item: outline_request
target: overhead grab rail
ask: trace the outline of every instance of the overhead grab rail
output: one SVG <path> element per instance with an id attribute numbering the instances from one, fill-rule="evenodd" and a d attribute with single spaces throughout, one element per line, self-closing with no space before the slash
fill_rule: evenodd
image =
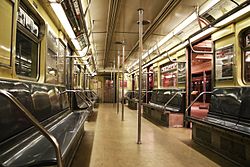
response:
<path id="1" fill-rule="evenodd" d="M 61 151 L 60 146 L 56 138 L 47 131 L 28 110 L 21 102 L 10 93 L 9 92 L 4 90 L 0 90 L 0 94 L 4 95 L 6 97 L 19 108 L 27 119 L 41 132 L 43 136 L 44 136 L 51 142 L 55 149 L 57 162 L 57 166 L 59 167 L 63 167 L 63 164 Z"/>
<path id="2" fill-rule="evenodd" d="M 169 60 L 170 62 L 175 63 L 187 63 L 184 61 L 177 61 L 175 58 L 174 60 L 170 58 L 170 57 L 167 51 L 162 52 L 159 56 L 161 56 L 166 53 L 167 55 L 166 56 Z"/>
<path id="3" fill-rule="evenodd" d="M 186 92 L 177 92 L 165 103 L 164 108 L 164 114 L 166 112 L 166 108 L 171 101 L 178 95 L 183 95 L 181 94 Z"/>
<path id="4" fill-rule="evenodd" d="M 190 40 L 190 38 L 188 38 L 189 45 L 192 51 L 192 52 L 202 54 L 213 54 L 212 50 L 211 52 L 207 51 L 200 51 L 194 50 L 194 49 Z"/>

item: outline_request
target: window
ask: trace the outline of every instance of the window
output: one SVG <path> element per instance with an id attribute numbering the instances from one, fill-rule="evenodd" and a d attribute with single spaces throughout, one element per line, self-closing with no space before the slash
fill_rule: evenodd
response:
<path id="1" fill-rule="evenodd" d="M 182 84 L 186 82 L 186 70 L 185 63 L 181 63 L 183 62 L 179 63 L 178 64 L 178 83 Z"/>
<path id="2" fill-rule="evenodd" d="M 36 78 L 37 74 L 37 66 L 38 48 L 38 44 L 25 35 L 20 31 L 18 29 L 17 33 L 16 44 L 16 64 L 15 62 L 16 68 L 16 73 L 19 75 L 29 77 Z"/>
<path id="3" fill-rule="evenodd" d="M 49 83 L 60 84 L 64 84 L 65 82 L 65 77 L 64 79 L 65 73 L 65 60 L 66 48 L 62 41 L 57 38 L 52 31 L 48 31 L 47 38 L 47 46 L 48 46 L 47 50 L 47 54 L 46 67 L 47 65 L 46 72 L 46 82 Z"/>
<path id="4" fill-rule="evenodd" d="M 244 65 L 244 78 L 246 82 L 250 82 L 250 29 L 245 30 L 242 34 L 242 45 L 241 43 L 242 47 L 243 53 L 244 59 L 243 57 Z"/>
<path id="5" fill-rule="evenodd" d="M 167 64 L 162 66 L 161 69 L 161 85 L 163 88 L 170 87 L 176 87 L 177 85 L 177 63 L 169 63 Z"/>
<path id="6" fill-rule="evenodd" d="M 157 88 L 158 88 L 158 68 L 156 68 L 158 67 L 154 68 L 153 74 L 154 78 L 154 87 Z"/>
<path id="7" fill-rule="evenodd" d="M 58 47 L 58 52 L 57 63 L 58 79 L 58 83 L 60 84 L 64 84 L 65 82 L 65 60 L 66 48 L 64 44 L 59 40 Z"/>
<path id="8" fill-rule="evenodd" d="M 37 77 L 38 67 L 37 69 L 38 63 L 38 59 L 39 51 L 38 53 L 39 45 L 39 41 L 38 37 L 39 31 L 39 26 L 38 21 L 29 11 L 27 7 L 26 7 L 21 3 L 19 8 L 18 11 L 17 25 L 16 46 L 16 59 L 15 64 L 16 70 L 16 74 L 22 76 L 26 77 L 35 78 Z"/>

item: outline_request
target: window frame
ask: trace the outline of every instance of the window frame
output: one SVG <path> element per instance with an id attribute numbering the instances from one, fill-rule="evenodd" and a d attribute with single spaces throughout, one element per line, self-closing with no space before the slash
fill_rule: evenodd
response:
<path id="1" fill-rule="evenodd" d="M 32 41 L 37 44 L 38 47 L 37 48 L 36 64 L 36 75 L 35 77 L 31 77 L 18 74 L 17 75 L 17 71 L 16 67 L 15 68 L 15 73 L 18 78 L 27 80 L 36 81 L 39 79 L 40 75 L 40 65 L 41 41 L 41 37 L 39 34 L 37 37 L 25 27 L 20 23 L 16 20 L 17 25 L 16 28 L 16 40 L 17 38 L 17 34 L 19 30 L 24 36 Z M 38 27 L 39 32 L 40 32 L 42 23 L 40 23 L 39 19 L 35 17 L 35 15 L 32 11 L 27 5 L 22 2 L 19 2 L 18 8 L 22 8 L 26 13 L 34 22 Z M 16 65 L 16 51 L 15 53 L 15 60 L 14 65 L 15 67 Z M 16 47 L 17 45 L 17 40 L 15 46 Z M 32 72 L 32 69 L 31 70 Z"/>

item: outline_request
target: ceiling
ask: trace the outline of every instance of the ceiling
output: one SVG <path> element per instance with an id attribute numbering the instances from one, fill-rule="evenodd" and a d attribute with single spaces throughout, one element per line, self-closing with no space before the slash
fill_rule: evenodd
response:
<path id="1" fill-rule="evenodd" d="M 139 16 L 138 9 L 142 8 L 144 11 L 143 19 L 150 21 L 150 24 L 144 25 L 143 28 L 143 50 L 146 54 L 153 46 L 159 47 L 152 52 L 147 60 L 157 56 L 163 51 L 187 39 L 184 39 L 202 28 L 198 23 L 197 19 L 176 34 L 169 40 L 160 46 L 156 44 L 163 40 L 168 35 L 174 31 L 178 25 L 183 24 L 187 18 L 196 12 L 202 10 L 203 5 L 216 2 L 217 6 L 212 9 L 209 8 L 206 14 L 212 15 L 215 20 L 246 0 L 167 0 L 79 0 L 83 5 L 83 11 L 87 11 L 85 18 L 86 25 L 89 36 L 89 40 L 91 44 L 91 52 L 96 63 L 97 72 L 111 71 L 117 63 L 117 57 L 122 55 L 122 44 L 117 44 L 117 42 L 124 44 L 125 50 L 125 68 L 131 67 L 133 63 L 138 60 L 138 43 L 139 35 L 138 31 L 139 27 L 137 23 Z M 58 20 L 54 19 L 56 24 L 58 24 Z M 48 2 L 53 0 L 47 0 L 47 5 L 49 7 Z M 51 10 L 47 10 L 48 13 L 51 14 Z M 55 17 L 52 11 L 52 18 Z M 44 0 L 39 1 L 44 2 Z"/>
<path id="2" fill-rule="evenodd" d="M 93 24 L 91 40 L 94 44 L 97 66 L 98 71 L 113 68 L 113 63 L 117 61 L 117 56 L 122 54 L 122 44 L 115 44 L 118 42 L 125 42 L 125 62 L 127 66 L 138 59 L 138 42 L 139 36 L 138 31 L 139 27 L 137 23 L 139 17 L 138 10 L 140 8 L 144 9 L 144 20 L 149 20 L 150 24 L 144 26 L 144 42 L 143 47 L 145 51 L 149 49 L 159 41 L 173 29 L 177 25 L 182 22 L 184 18 L 192 13 L 196 10 L 196 7 L 202 5 L 206 0 L 156 0 L 150 0 L 92 0 L 90 3 L 89 14 Z"/>

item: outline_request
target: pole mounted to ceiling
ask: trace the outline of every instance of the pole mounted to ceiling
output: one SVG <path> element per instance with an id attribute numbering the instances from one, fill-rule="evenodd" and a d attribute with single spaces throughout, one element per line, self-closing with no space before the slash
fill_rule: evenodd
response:
<path id="1" fill-rule="evenodd" d="M 142 97 L 141 99 L 142 91 L 142 63 L 143 47 L 142 43 L 143 29 L 143 13 L 144 11 L 141 7 L 139 10 L 138 8 L 139 16 L 139 95 L 138 110 L 137 114 L 138 114 L 137 120 L 138 126 L 138 127 L 137 144 L 141 144 L 142 143 L 141 140 L 141 103 Z"/>

